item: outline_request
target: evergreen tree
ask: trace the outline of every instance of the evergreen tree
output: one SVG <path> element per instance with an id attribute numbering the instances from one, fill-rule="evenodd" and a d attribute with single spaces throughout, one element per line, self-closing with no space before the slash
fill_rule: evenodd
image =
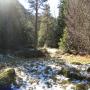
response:
<path id="1" fill-rule="evenodd" d="M 45 5 L 45 9 L 44 10 L 42 18 L 41 16 L 41 21 L 39 33 L 39 39 L 38 37 L 39 46 L 46 46 L 53 47 L 52 41 L 53 43 L 54 39 L 53 41 L 54 34 L 54 30 L 53 29 L 54 23 L 53 25 L 54 21 L 54 19 L 52 16 L 51 18 L 50 9 L 49 5 Z"/>
<path id="2" fill-rule="evenodd" d="M 65 52 L 69 51 L 68 50 L 68 34 L 67 27 L 64 29 L 63 36 L 61 39 L 60 37 L 59 48 Z"/>
<path id="3" fill-rule="evenodd" d="M 35 41 L 34 39 L 35 43 L 35 46 L 34 46 L 36 49 L 38 42 L 38 14 L 39 8 L 42 8 L 43 7 L 43 3 L 47 1 L 48 0 L 28 0 L 28 1 L 30 4 L 30 9 L 31 7 L 34 11 L 35 9 Z"/>
<path id="4" fill-rule="evenodd" d="M 56 41 L 56 47 L 58 47 L 58 43 L 60 42 L 60 38 L 64 37 L 63 36 L 64 29 L 66 25 L 65 20 L 65 15 L 66 11 L 65 13 L 66 5 L 66 0 L 60 0 L 59 11 L 59 15 L 57 21 L 57 28 L 55 33 Z"/>

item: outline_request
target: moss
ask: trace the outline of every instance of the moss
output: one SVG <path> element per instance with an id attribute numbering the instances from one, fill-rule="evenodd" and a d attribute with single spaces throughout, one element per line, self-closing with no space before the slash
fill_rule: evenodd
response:
<path id="1" fill-rule="evenodd" d="M 65 65 L 65 62 L 63 60 L 60 62 L 57 63 L 60 65 Z"/>
<path id="2" fill-rule="evenodd" d="M 61 74 L 67 77 L 68 77 L 68 76 L 70 72 L 67 68 L 62 68 L 61 72 L 60 70 L 59 73 L 60 74 Z"/>
<path id="3" fill-rule="evenodd" d="M 88 90 L 87 86 L 83 84 L 77 84 L 76 86 L 76 90 Z"/>
<path id="4" fill-rule="evenodd" d="M 0 88 L 3 87 L 7 87 L 11 85 L 13 83 L 15 83 L 15 70 L 10 68 L 8 69 L 7 69 L 0 73 Z"/>
<path id="5" fill-rule="evenodd" d="M 60 83 L 64 85 L 65 84 L 71 83 L 68 81 L 70 80 L 64 80 Z"/>
<path id="6" fill-rule="evenodd" d="M 83 65 L 79 62 L 72 62 L 72 64 L 79 65 Z"/>
<path id="7" fill-rule="evenodd" d="M 57 79 L 54 75 L 50 78 L 55 82 L 57 81 Z"/>
<path id="8" fill-rule="evenodd" d="M 74 68 L 70 68 L 70 69 L 63 67 L 65 68 L 61 68 L 63 69 L 57 73 L 63 75 L 66 77 L 70 78 L 70 80 L 82 80 L 87 79 L 83 76 L 81 76 L 80 72 L 78 72 L 80 71 Z"/>

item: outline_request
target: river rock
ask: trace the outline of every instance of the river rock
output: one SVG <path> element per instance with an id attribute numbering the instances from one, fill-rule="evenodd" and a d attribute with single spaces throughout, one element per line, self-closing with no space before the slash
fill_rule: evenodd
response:
<path id="1" fill-rule="evenodd" d="M 6 69 L 2 71 L 1 70 L 0 77 L 0 88 L 4 88 L 10 87 L 10 85 L 15 83 L 15 70 L 11 68 L 7 68 L 9 69 Z M 0 89 L 0 90 L 1 90 L 2 89 Z"/>

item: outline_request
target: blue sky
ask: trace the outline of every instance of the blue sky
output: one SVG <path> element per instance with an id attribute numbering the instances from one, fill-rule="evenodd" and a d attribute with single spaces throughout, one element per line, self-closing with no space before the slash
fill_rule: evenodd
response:
<path id="1" fill-rule="evenodd" d="M 59 16 L 58 15 L 58 7 L 57 9 L 59 2 L 59 0 L 48 0 L 48 2 L 50 6 L 51 14 L 55 17 Z M 24 8 L 28 8 L 28 2 L 27 4 L 26 0 L 19 0 L 21 3 L 22 4 L 26 7 Z"/>

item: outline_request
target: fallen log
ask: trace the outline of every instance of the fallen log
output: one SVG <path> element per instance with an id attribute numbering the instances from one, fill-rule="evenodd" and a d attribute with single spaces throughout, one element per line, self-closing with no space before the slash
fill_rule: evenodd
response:
<path id="1" fill-rule="evenodd" d="M 5 88 L 9 87 L 12 83 L 15 83 L 15 70 L 11 68 L 7 68 L 9 69 L 5 69 L 5 70 L 0 72 L 0 88 Z"/>

